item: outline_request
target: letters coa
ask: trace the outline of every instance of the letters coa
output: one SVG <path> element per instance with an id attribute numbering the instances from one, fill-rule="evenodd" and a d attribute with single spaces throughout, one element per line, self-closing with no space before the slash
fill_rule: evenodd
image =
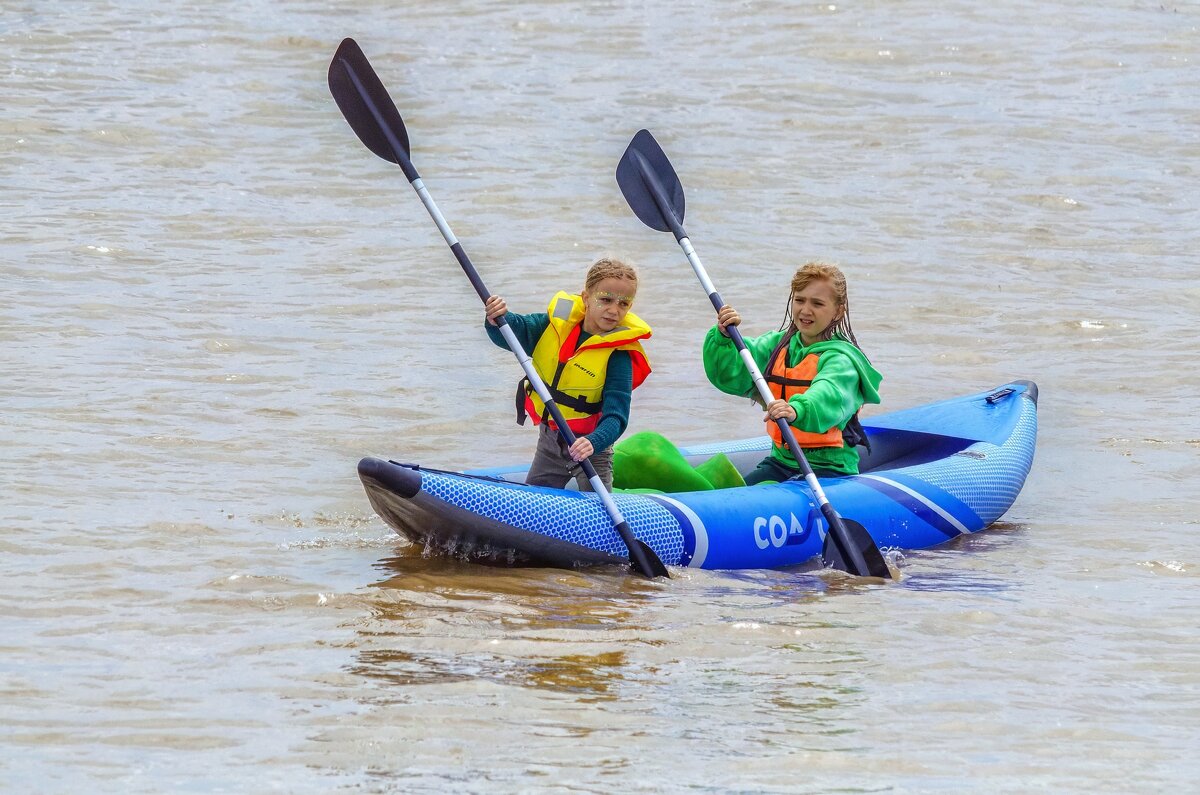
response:
<path id="1" fill-rule="evenodd" d="M 790 522 L 777 515 L 756 518 L 753 525 L 754 540 L 759 549 L 766 549 L 772 546 L 777 548 L 787 545 L 802 544 L 815 528 L 823 538 L 825 531 L 824 525 L 819 513 L 809 512 L 808 521 L 803 523 L 792 512 L 789 516 Z"/>

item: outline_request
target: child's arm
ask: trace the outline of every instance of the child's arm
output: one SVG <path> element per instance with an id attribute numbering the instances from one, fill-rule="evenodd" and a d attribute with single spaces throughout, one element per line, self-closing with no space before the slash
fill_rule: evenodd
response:
<path id="1" fill-rule="evenodd" d="M 733 341 L 721 333 L 718 326 L 713 326 L 707 333 L 701 352 L 706 375 L 713 386 L 725 393 L 740 396 L 757 397 L 758 393 L 752 377 L 748 371 Z M 782 332 L 773 332 L 754 338 L 742 337 L 760 371 L 765 367 L 767 359 L 781 337 Z"/>
<path id="2" fill-rule="evenodd" d="M 508 311 L 504 300 L 498 296 L 491 296 L 485 303 L 485 315 L 484 328 L 494 345 L 507 349 L 508 345 L 494 321 L 498 316 L 503 316 L 527 354 L 531 354 L 536 343 L 549 324 L 549 319 L 547 313 L 537 313 L 526 315 Z"/>

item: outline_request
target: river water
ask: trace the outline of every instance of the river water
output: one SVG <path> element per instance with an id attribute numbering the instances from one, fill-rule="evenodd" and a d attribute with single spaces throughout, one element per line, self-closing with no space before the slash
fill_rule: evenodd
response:
<path id="1" fill-rule="evenodd" d="M 1200 422 L 1195 411 L 1200 217 L 1200 9 L 1193 2 L 933 2 L 408 2 L 285 0 L 190 4 L 6 0 L 0 20 L 0 292 L 0 790 L 7 792 L 881 792 L 1186 792 L 1200 774 L 1200 551 Z M 510 421 L 516 362 L 483 340 L 480 304 L 404 177 L 358 143 L 328 94 L 325 69 L 342 36 L 357 38 L 405 116 L 416 166 L 490 288 L 519 311 L 538 311 L 555 288 L 576 289 L 590 261 L 606 252 L 630 257 L 643 271 L 637 311 L 657 329 L 648 348 L 657 370 L 636 396 L 631 431 L 655 429 L 684 444 L 758 434 L 760 413 L 705 384 L 698 350 L 712 310 L 672 237 L 642 227 L 623 202 L 612 173 L 631 135 L 646 126 L 665 147 L 687 191 L 687 228 L 715 283 L 754 335 L 776 327 L 793 266 L 814 257 L 839 262 L 850 276 L 854 329 L 885 377 L 883 409 L 899 409 L 1028 377 L 1041 387 L 1040 443 L 1032 474 L 1013 509 L 987 533 L 901 558 L 899 582 L 869 586 L 818 573 L 682 571 L 653 583 L 615 571 L 498 570 L 425 557 L 373 516 L 354 470 L 366 454 L 458 468 L 526 460 L 535 435 Z"/>

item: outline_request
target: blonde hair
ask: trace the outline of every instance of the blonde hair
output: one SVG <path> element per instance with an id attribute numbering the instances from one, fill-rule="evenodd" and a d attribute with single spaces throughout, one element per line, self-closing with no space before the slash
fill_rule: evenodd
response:
<path id="1" fill-rule="evenodd" d="M 827 280 L 832 288 L 837 306 L 843 310 L 840 318 L 826 328 L 822 338 L 827 340 L 839 337 L 861 349 L 850 324 L 847 280 L 842 271 L 834 265 L 821 262 L 809 262 L 797 269 L 791 281 L 787 312 L 781 330 L 787 329 L 789 337 L 798 330 L 791 318 L 791 300 L 793 295 L 818 280 Z"/>
<path id="2" fill-rule="evenodd" d="M 627 279 L 633 282 L 636 288 L 638 282 L 638 273 L 632 265 L 620 259 L 612 257 L 601 257 L 588 270 L 585 280 L 585 289 L 590 292 L 602 281 L 609 278 Z"/>

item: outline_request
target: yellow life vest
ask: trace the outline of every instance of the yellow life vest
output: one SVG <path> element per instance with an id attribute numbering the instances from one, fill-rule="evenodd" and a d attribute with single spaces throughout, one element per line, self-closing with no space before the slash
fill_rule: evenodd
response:
<path id="1" fill-rule="evenodd" d="M 585 312 L 582 297 L 559 291 L 548 305 L 549 324 L 538 340 L 531 354 L 532 361 L 571 430 L 577 435 L 590 433 L 599 423 L 609 357 L 614 350 L 628 350 L 633 368 L 632 389 L 640 386 L 652 369 L 639 341 L 652 335 L 650 327 L 632 312 L 626 314 L 623 325 L 606 334 L 591 335 L 581 346 L 578 342 Z M 525 378 L 518 386 L 518 423 L 523 422 L 525 412 L 534 419 L 535 426 L 543 421 L 545 404 Z"/>
<path id="2" fill-rule="evenodd" d="M 787 400 L 792 396 L 807 392 L 817 372 L 820 353 L 811 353 L 802 358 L 800 362 L 790 368 L 786 364 L 789 339 L 786 335 L 781 345 L 773 352 L 769 361 L 765 378 L 775 398 Z M 844 442 L 841 430 L 836 425 L 822 433 L 806 432 L 792 427 L 793 434 L 801 448 L 823 448 L 842 447 Z M 785 447 L 778 423 L 772 420 L 766 423 L 768 432 L 775 444 L 781 447 Z"/>

